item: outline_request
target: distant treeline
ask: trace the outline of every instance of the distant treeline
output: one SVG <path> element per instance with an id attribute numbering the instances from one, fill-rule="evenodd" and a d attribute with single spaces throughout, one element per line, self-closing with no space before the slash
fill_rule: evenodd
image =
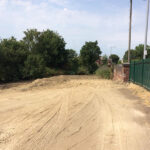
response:
<path id="1" fill-rule="evenodd" d="M 1 39 L 0 44 L 0 82 L 8 82 L 15 81 L 32 79 L 46 77 L 55 75 L 66 74 L 90 74 L 94 73 L 97 68 L 96 61 L 100 57 L 101 51 L 97 41 L 93 42 L 86 42 L 81 49 L 79 56 L 75 50 L 65 48 L 66 44 L 64 40 L 59 34 L 55 32 L 50 30 L 46 30 L 41 32 L 35 29 L 31 29 L 24 32 L 24 36 L 23 39 L 18 41 L 16 38 L 12 37 L 8 39 Z"/>
<path id="2" fill-rule="evenodd" d="M 131 61 L 135 61 L 142 60 L 143 59 L 144 45 L 143 44 L 139 44 L 139 45 L 135 47 L 135 49 L 130 50 L 131 60 Z M 127 62 L 128 60 L 128 50 L 127 50 L 124 55 L 123 60 L 124 58 L 124 62 Z M 150 58 L 150 47 L 148 44 L 147 46 L 147 54 L 146 58 Z"/>

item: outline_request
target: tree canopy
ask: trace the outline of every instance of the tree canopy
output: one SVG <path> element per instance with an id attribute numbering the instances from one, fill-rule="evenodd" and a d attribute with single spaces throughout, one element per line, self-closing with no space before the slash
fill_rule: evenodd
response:
<path id="1" fill-rule="evenodd" d="M 130 50 L 130 56 L 131 60 L 139 60 L 143 59 L 143 57 L 144 45 L 143 44 L 139 44 L 139 45 L 135 47 L 135 49 Z M 126 51 L 123 58 L 125 62 L 128 60 L 128 51 Z M 147 52 L 148 56 L 147 54 L 146 58 L 150 58 L 150 50 L 148 44 L 147 46 Z"/>
<path id="2" fill-rule="evenodd" d="M 8 82 L 22 80 L 33 79 L 45 77 L 54 75 L 65 74 L 94 74 L 98 66 L 95 62 L 100 59 L 101 51 L 97 41 L 91 42 L 93 41 L 86 42 L 82 47 L 79 56 L 76 51 L 72 49 L 65 49 L 66 43 L 62 37 L 56 32 L 49 30 L 39 31 L 36 29 L 31 29 L 24 32 L 24 36 L 21 40 L 17 40 L 17 39 L 13 37 L 6 39 L 1 39 L 0 42 L 0 82 Z M 107 56 L 104 56 L 103 59 L 105 66 L 107 63 Z"/>
<path id="3" fill-rule="evenodd" d="M 65 46 L 66 44 L 64 40 L 59 34 L 55 32 L 50 30 L 45 30 L 47 31 L 40 32 L 35 29 L 31 29 L 24 32 L 25 34 L 25 38 L 24 36 L 23 40 L 29 51 L 33 54 L 38 54 L 42 56 L 44 60 L 47 67 L 53 67 L 57 68 L 62 67 L 62 64 L 65 63 Z"/>
<path id="4" fill-rule="evenodd" d="M 78 70 L 79 64 L 79 59 L 78 55 L 75 50 L 70 49 L 66 49 L 66 60 L 67 60 L 65 68 L 69 74 L 76 74 Z"/>
<path id="5" fill-rule="evenodd" d="M 118 55 L 114 54 L 111 54 L 113 55 L 109 55 L 111 56 L 109 57 L 112 61 L 114 64 L 118 64 L 119 59 L 120 59 Z"/>
<path id="6" fill-rule="evenodd" d="M 52 68 L 53 69 L 63 69 L 67 62 L 69 62 L 65 47 L 66 44 L 64 40 L 59 34 L 55 32 L 50 30 L 46 30 L 41 32 L 36 29 L 31 29 L 24 32 L 24 36 L 22 40 L 19 41 L 12 37 L 9 39 L 2 39 L 0 42 L 0 80 L 1 82 L 18 81 L 16 80 L 30 79 L 47 76 L 47 75 L 51 75 Z M 54 70 L 53 73 L 54 75 Z"/>
<path id="7" fill-rule="evenodd" d="M 81 64 L 88 69 L 89 73 L 91 73 L 95 72 L 96 68 L 97 70 L 96 60 L 98 60 L 101 53 L 102 53 L 99 46 L 98 47 L 98 42 L 96 41 L 94 42 L 86 42 L 84 46 L 81 48 L 80 53 Z"/>
<path id="8" fill-rule="evenodd" d="M 22 79 L 23 74 L 24 62 L 26 60 L 28 53 L 28 52 L 25 47 L 25 46 L 22 41 L 18 41 L 13 37 L 9 38 L 11 39 L 4 39 L 0 41 L 0 74 L 0 80 L 3 81 L 7 81 L 18 80 Z"/>

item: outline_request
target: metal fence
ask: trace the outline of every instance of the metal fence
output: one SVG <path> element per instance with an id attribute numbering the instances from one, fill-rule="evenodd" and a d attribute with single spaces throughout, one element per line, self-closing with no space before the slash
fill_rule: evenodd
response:
<path id="1" fill-rule="evenodd" d="M 136 61 L 132 61 L 130 64 L 130 81 L 131 81 L 137 84 L 141 85 L 150 90 L 150 59 L 145 59 L 147 60 Z"/>

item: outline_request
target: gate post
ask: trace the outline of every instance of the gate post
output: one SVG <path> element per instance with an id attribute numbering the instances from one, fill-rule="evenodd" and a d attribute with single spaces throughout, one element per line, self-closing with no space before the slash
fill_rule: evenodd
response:
<path id="1" fill-rule="evenodd" d="M 134 84 L 135 82 L 135 60 L 134 62 L 134 70 L 133 79 Z"/>
<path id="2" fill-rule="evenodd" d="M 130 67 L 130 63 L 124 63 L 123 66 L 124 80 L 124 82 L 128 82 L 129 81 Z"/>
<path id="3" fill-rule="evenodd" d="M 144 73 L 144 58 L 142 61 L 142 87 L 143 85 Z"/>

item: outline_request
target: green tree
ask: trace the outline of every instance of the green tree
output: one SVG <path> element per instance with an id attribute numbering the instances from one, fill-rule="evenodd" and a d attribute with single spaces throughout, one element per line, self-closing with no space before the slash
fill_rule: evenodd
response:
<path id="1" fill-rule="evenodd" d="M 119 59 L 120 59 L 118 55 L 114 54 L 111 54 L 113 55 L 109 55 L 111 56 L 109 57 L 112 61 L 114 64 L 118 64 Z"/>
<path id="2" fill-rule="evenodd" d="M 130 50 L 130 56 L 131 60 L 135 60 L 136 58 L 136 54 L 135 50 Z M 123 58 L 124 62 L 128 62 L 128 49 L 125 53 Z"/>
<path id="3" fill-rule="evenodd" d="M 107 65 L 108 63 L 108 57 L 109 56 L 106 55 L 102 56 L 102 61 L 103 65 Z"/>
<path id="4" fill-rule="evenodd" d="M 68 73 L 71 74 L 76 74 L 78 70 L 79 64 L 79 60 L 78 55 L 75 50 L 70 49 L 66 49 L 66 55 L 67 59 L 66 66 L 65 68 Z"/>
<path id="5" fill-rule="evenodd" d="M 139 60 L 143 59 L 144 45 L 143 44 L 139 44 L 139 45 L 135 47 L 135 49 L 131 50 L 130 54 L 131 52 L 131 60 Z M 146 58 L 150 58 L 150 49 L 148 45 L 147 46 L 147 54 Z M 126 51 L 124 55 L 124 61 L 126 62 L 128 59 L 128 51 Z"/>
<path id="6" fill-rule="evenodd" d="M 64 40 L 59 34 L 55 32 L 50 30 L 45 30 L 47 31 L 40 32 L 35 29 L 31 29 L 33 30 L 28 30 L 25 32 L 25 36 L 23 39 L 24 43 L 27 45 L 29 52 L 30 50 L 33 54 L 37 54 L 41 56 L 44 60 L 47 67 L 58 68 L 62 68 L 64 65 L 66 61 L 65 44 L 66 44 Z"/>
<path id="7" fill-rule="evenodd" d="M 23 71 L 24 73 L 23 77 L 26 79 L 31 79 L 44 77 L 45 75 L 46 70 L 44 58 L 39 55 L 30 54 L 29 56 L 28 54 L 27 60 L 25 62 L 25 66 Z"/>
<path id="8" fill-rule="evenodd" d="M 37 43 L 39 42 L 39 38 L 41 34 L 42 33 L 36 30 L 38 29 L 29 29 L 31 30 L 27 29 L 27 31 L 24 31 L 25 37 L 23 39 L 24 44 L 25 43 L 27 50 L 31 52 L 35 52 L 37 47 Z"/>
<path id="9" fill-rule="evenodd" d="M 100 47 L 98 46 L 98 42 L 96 41 L 94 42 L 86 42 L 84 46 L 81 48 L 80 53 L 81 64 L 88 69 L 89 73 L 94 73 L 97 68 L 96 61 L 97 60 L 98 60 L 101 53 Z"/>
<path id="10" fill-rule="evenodd" d="M 144 46 L 145 45 L 141 44 L 135 47 L 135 49 L 136 59 L 140 59 L 139 60 L 143 59 L 143 56 Z"/>
<path id="11" fill-rule="evenodd" d="M 13 37 L 9 38 L 11 39 L 4 39 L 0 41 L 0 56 L 1 54 L 0 63 L 0 80 L 4 82 L 12 81 L 16 81 L 22 79 L 23 74 L 24 62 L 26 60 L 28 53 L 25 46 L 23 42 L 19 41 L 18 41 Z"/>

